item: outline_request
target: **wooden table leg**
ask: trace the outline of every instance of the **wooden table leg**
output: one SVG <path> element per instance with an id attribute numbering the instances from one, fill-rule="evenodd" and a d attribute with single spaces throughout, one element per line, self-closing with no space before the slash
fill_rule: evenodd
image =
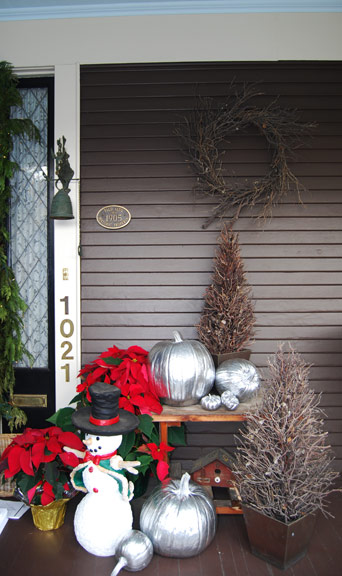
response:
<path id="1" fill-rule="evenodd" d="M 165 442 L 163 443 L 168 444 L 168 429 L 171 425 L 171 427 L 175 426 L 180 427 L 182 423 L 180 422 L 171 422 L 173 423 L 167 422 L 159 422 L 159 432 L 160 442 Z M 165 453 L 165 461 L 169 463 L 169 453 Z"/>
<path id="2" fill-rule="evenodd" d="M 169 423 L 167 422 L 160 422 L 159 425 L 160 429 L 159 430 L 160 442 L 163 442 L 167 444 L 168 438 L 168 431 Z"/>

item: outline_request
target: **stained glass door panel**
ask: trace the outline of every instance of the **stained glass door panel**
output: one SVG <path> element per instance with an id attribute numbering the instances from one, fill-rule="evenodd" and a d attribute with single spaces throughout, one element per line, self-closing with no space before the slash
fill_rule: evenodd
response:
<path id="1" fill-rule="evenodd" d="M 52 185 L 48 178 L 51 171 L 51 151 L 53 144 L 51 107 L 53 82 L 49 79 L 26 80 L 20 83 L 20 91 L 22 98 L 22 107 L 12 109 L 12 116 L 18 118 L 29 118 L 34 122 L 40 133 L 40 142 L 34 142 L 25 137 L 16 137 L 11 157 L 21 167 L 15 174 L 11 182 L 12 190 L 9 224 L 10 234 L 9 260 L 19 286 L 21 295 L 28 307 L 24 315 L 23 341 L 33 358 L 32 365 L 26 357 L 16 367 L 15 401 L 27 412 L 30 426 L 46 426 L 46 418 L 54 412 L 54 339 L 53 306 L 53 264 L 52 225 L 48 218 L 49 206 Z"/>

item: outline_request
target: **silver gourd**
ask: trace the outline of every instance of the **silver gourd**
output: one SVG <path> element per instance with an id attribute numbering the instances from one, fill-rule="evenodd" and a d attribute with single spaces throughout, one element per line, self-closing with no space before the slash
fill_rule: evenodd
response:
<path id="1" fill-rule="evenodd" d="M 215 386 L 220 394 L 228 390 L 242 402 L 249 400 L 258 390 L 260 386 L 260 380 L 259 375 L 255 366 L 252 362 L 244 359 L 232 359 L 223 362 L 217 369 L 216 372 Z"/>
<path id="2" fill-rule="evenodd" d="M 214 411 L 218 409 L 221 405 L 221 398 L 219 395 L 209 394 L 202 398 L 200 403 L 203 408 L 204 409 L 210 411 Z"/>
<path id="3" fill-rule="evenodd" d="M 211 542 L 215 536 L 217 520 L 215 508 L 212 500 L 206 491 L 200 486 L 190 480 L 190 475 L 186 472 L 180 480 L 174 479 L 155 488 L 143 505 L 140 518 L 140 529 L 151 539 L 155 552 L 163 556 L 185 558 L 200 554 Z"/>
<path id="4" fill-rule="evenodd" d="M 239 404 L 239 400 L 230 390 L 226 390 L 226 391 L 222 393 L 221 400 L 223 406 L 227 409 L 232 411 L 236 409 L 237 408 Z"/>
<path id="5" fill-rule="evenodd" d="M 123 569 L 130 571 L 139 571 L 144 569 L 150 562 L 153 556 L 153 548 L 152 543 L 148 536 L 139 530 L 132 530 L 126 534 L 119 544 L 115 552 L 115 555 L 118 561 L 114 569 L 111 574 L 111 576 L 116 576 Z"/>
<path id="6" fill-rule="evenodd" d="M 164 403 L 173 406 L 187 406 L 198 403 L 212 388 L 215 378 L 215 366 L 211 355 L 205 346 L 197 340 L 183 340 L 179 332 L 174 331 L 174 341 L 163 341 L 154 345 L 149 354 L 149 362 L 153 384 L 155 391 Z"/>

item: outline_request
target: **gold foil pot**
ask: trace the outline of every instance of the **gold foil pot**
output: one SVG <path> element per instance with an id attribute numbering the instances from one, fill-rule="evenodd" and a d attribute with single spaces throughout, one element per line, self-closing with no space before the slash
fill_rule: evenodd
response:
<path id="1" fill-rule="evenodd" d="M 45 506 L 41 505 L 30 505 L 34 524 L 39 530 L 46 531 L 60 528 L 63 525 L 66 511 L 66 505 L 69 499 L 59 499 L 61 500 L 56 500 Z"/>

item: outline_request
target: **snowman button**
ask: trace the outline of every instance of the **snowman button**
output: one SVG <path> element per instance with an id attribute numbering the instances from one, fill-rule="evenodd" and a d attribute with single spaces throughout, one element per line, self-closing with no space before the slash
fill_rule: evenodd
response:
<path id="1" fill-rule="evenodd" d="M 90 466 L 89 471 L 91 474 L 94 470 L 94 468 L 92 467 L 91 468 Z"/>
<path id="2" fill-rule="evenodd" d="M 98 488 L 94 487 L 93 490 L 94 493 L 98 493 L 99 489 L 98 491 Z"/>

